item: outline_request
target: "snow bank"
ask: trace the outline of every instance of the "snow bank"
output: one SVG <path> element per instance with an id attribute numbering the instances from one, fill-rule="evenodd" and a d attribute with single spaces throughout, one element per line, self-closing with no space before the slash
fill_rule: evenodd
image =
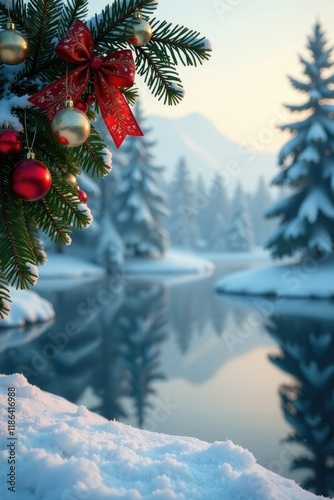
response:
<path id="1" fill-rule="evenodd" d="M 270 260 L 270 256 L 269 252 L 260 247 L 255 247 L 249 252 L 213 252 L 207 251 L 203 252 L 204 257 L 215 262 L 219 261 L 220 262 L 238 262 L 261 261 L 265 261 Z"/>
<path id="2" fill-rule="evenodd" d="M 31 291 L 11 289 L 11 309 L 9 315 L 4 319 L 0 321 L 0 328 L 7 328 L 20 327 L 35 323 L 48 321 L 54 318 L 55 314 L 52 304 L 46 300 L 42 298 L 36 293 Z"/>
<path id="3" fill-rule="evenodd" d="M 106 273 L 105 269 L 93 263 L 78 257 L 74 257 L 63 254 L 48 254 L 48 260 L 46 264 L 39 268 L 39 275 L 40 273 L 39 281 L 49 279 L 73 279 L 85 277 L 103 277 Z"/>
<path id="4" fill-rule="evenodd" d="M 106 500 L 115 499 L 133 500 L 148 499 L 171 500 L 234 500 L 243 498 L 253 500 L 309 500 L 320 498 L 304 491 L 291 480 L 284 479 L 256 464 L 252 454 L 229 441 L 210 444 L 193 438 L 169 436 L 139 430 L 114 421 L 110 422 L 81 406 L 77 406 L 59 397 L 44 392 L 28 383 L 24 376 L 17 374 L 8 376 L 0 375 L 0 430 L 13 448 L 3 447 L 0 456 L 2 467 L 0 488 L 1 498 L 21 500 L 43 500 L 76 499 Z M 16 442 L 8 434 L 8 387 L 14 387 L 16 394 Z M 12 478 L 16 493 L 8 491 L 4 478 L 9 471 L 8 457 L 11 450 L 14 454 L 15 463 L 12 470 Z"/>
<path id="5" fill-rule="evenodd" d="M 209 260 L 193 255 L 194 254 L 173 250 L 168 252 L 161 259 L 147 258 L 128 258 L 125 263 L 125 273 L 133 275 L 155 274 L 159 275 L 174 274 L 202 274 L 211 273 L 214 269 L 214 264 Z"/>
<path id="6" fill-rule="evenodd" d="M 224 293 L 259 295 L 267 295 L 283 297 L 328 299 L 334 297 L 334 257 L 327 258 L 325 261 L 318 261 L 311 257 L 299 263 L 276 266 L 271 266 L 234 273 L 225 277 L 216 283 L 216 291 Z"/>

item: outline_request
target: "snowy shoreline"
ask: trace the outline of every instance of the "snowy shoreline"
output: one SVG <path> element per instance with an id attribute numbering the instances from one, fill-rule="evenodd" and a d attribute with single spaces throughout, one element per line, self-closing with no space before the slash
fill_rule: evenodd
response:
<path id="1" fill-rule="evenodd" d="M 155 499 L 164 500 L 222 500 L 234 500 L 238 498 L 253 498 L 257 500 L 311 500 L 321 498 L 304 490 L 291 480 L 283 478 L 259 465 L 251 453 L 230 441 L 209 443 L 190 437 L 171 436 L 139 430 L 127 425 L 108 420 L 60 397 L 44 392 L 28 383 L 22 374 L 0 375 L 0 424 L 3 437 L 8 434 L 8 387 L 14 388 L 16 395 L 16 419 L 15 436 L 19 445 L 16 450 L 14 469 L 15 499 L 20 500 L 58 500 L 62 498 L 93 498 L 97 500 L 116 498 L 127 500 Z M 0 455 L 5 468 L 9 471 L 8 450 L 2 450 Z M 1 484 L 0 488 L 4 499 L 11 499 L 12 492 L 7 490 L 7 485 Z"/>
<path id="2" fill-rule="evenodd" d="M 312 258 L 306 259 L 302 262 L 282 265 L 275 265 L 233 273 L 217 281 L 215 287 L 217 292 L 224 294 L 249 295 L 260 296 L 296 298 L 329 299 L 334 299 L 334 281 L 332 277 L 334 274 L 334 257 L 330 257 L 323 261 L 319 261 Z"/>
<path id="3" fill-rule="evenodd" d="M 204 256 L 203 257 L 180 250 L 173 249 L 165 253 L 163 257 L 155 259 L 151 258 L 128 258 L 125 262 L 125 274 L 138 275 L 149 275 L 153 274 L 157 275 L 184 274 L 204 274 L 211 273 L 214 269 L 214 264 Z"/>
<path id="4" fill-rule="evenodd" d="M 51 303 L 39 296 L 36 292 L 24 290 L 11 289 L 11 298 L 10 311 L 7 317 L 1 320 L 0 321 L 0 330 L 3 328 L 14 328 L 23 327 L 29 325 L 51 321 L 55 316 L 55 312 Z"/>

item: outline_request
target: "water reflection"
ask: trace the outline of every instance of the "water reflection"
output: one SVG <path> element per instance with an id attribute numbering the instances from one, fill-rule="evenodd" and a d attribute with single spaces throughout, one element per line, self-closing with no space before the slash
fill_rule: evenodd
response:
<path id="1" fill-rule="evenodd" d="M 317 494 L 327 496 L 334 493 L 334 320 L 296 316 L 285 316 L 273 315 L 270 319 L 270 325 L 267 330 L 275 339 L 281 348 L 279 354 L 270 356 L 272 362 L 281 369 L 294 377 L 295 383 L 282 385 L 279 390 L 280 399 L 285 419 L 293 428 L 291 435 L 286 438 L 286 442 L 298 445 L 298 451 L 290 466 L 291 470 L 303 469 L 308 472 L 306 478 L 302 480 L 302 485 L 305 489 L 313 491 Z"/>
<path id="2" fill-rule="evenodd" d="M 115 419 L 153 430 L 175 434 L 190 435 L 211 441 L 228 438 L 250 449 L 263 465 L 270 468 L 269 462 L 278 458 L 279 450 L 278 442 L 288 431 L 274 396 L 284 375 L 274 368 L 274 364 L 288 374 L 287 382 L 278 389 L 284 416 L 294 432 L 285 438 L 293 452 L 288 464 L 294 471 L 291 475 L 319 494 L 328 495 L 333 492 L 334 440 L 334 316 L 331 303 L 325 310 L 318 305 L 287 302 L 270 317 L 262 312 L 272 308 L 258 308 L 250 301 L 235 298 L 235 303 L 229 303 L 214 293 L 213 283 L 217 278 L 213 276 L 194 281 L 140 282 L 130 279 L 112 287 L 105 281 L 51 291 L 38 290 L 42 295 L 53 302 L 57 311 L 56 323 L 17 332 L 0 332 L 0 373 L 23 372 L 32 384 L 96 411 L 110 419 Z M 155 428 L 152 415 L 157 414 L 157 401 L 164 403 L 167 397 L 179 409 Z M 263 317 L 269 336 L 260 321 L 250 321 L 249 307 L 257 310 L 257 317 Z M 263 380 L 268 381 L 264 406 L 253 395 L 257 390 L 264 395 Z M 281 351 L 268 362 L 267 357 L 275 341 Z M 281 474 L 289 476 L 284 467 Z M 270 439 L 271 447 L 264 439 Z"/>
<path id="3" fill-rule="evenodd" d="M 154 381 L 164 378 L 159 368 L 160 343 L 166 338 L 168 330 L 167 309 L 168 305 L 167 292 L 163 285 L 156 284 L 128 285 L 126 292 L 112 293 L 104 305 L 98 307 L 98 302 L 93 300 L 95 295 L 75 294 L 76 300 L 70 300 L 67 292 L 52 293 L 52 299 L 55 306 L 61 313 L 56 325 L 52 328 L 48 325 L 40 326 L 38 332 L 21 331 L 21 338 L 7 331 L 2 334 L 0 346 L 0 369 L 2 373 L 22 372 L 30 382 L 47 391 L 61 395 L 76 403 L 88 397 L 88 407 L 110 419 L 123 419 L 128 416 L 124 406 L 124 398 L 128 398 L 133 404 L 139 427 L 143 425 L 146 411 L 150 406 L 150 398 L 154 392 Z"/>
<path id="4" fill-rule="evenodd" d="M 183 355 L 188 351 L 194 339 L 200 337 L 212 321 L 217 334 L 221 334 L 224 322 L 224 312 L 218 300 L 213 296 L 211 280 L 202 279 L 189 283 L 167 284 L 151 282 L 126 281 L 125 286 L 109 287 L 107 282 L 91 284 L 85 287 L 39 292 L 53 303 L 57 312 L 56 323 L 35 327 L 34 334 L 21 330 L 20 341 L 15 340 L 11 332 L 3 332 L 0 338 L 0 373 L 21 372 L 34 384 L 44 390 L 61 395 L 73 402 L 84 405 L 108 418 L 126 421 L 131 419 L 139 427 L 144 427 L 157 395 L 155 385 L 166 378 L 161 366 L 161 346 L 169 339 L 175 339 L 179 352 Z"/>

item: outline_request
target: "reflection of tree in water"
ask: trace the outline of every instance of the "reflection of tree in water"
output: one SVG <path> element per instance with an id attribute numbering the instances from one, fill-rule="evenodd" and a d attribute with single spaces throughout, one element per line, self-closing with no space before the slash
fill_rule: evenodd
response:
<path id="1" fill-rule="evenodd" d="M 167 338 L 168 328 L 166 291 L 162 285 L 145 285 L 128 287 L 126 300 L 116 319 L 116 328 L 119 333 L 123 366 L 123 375 L 127 385 L 127 395 L 134 401 L 138 426 L 143 427 L 146 410 L 151 407 L 150 397 L 156 393 L 152 385 L 156 380 L 165 378 L 159 371 L 160 363 L 159 359 L 160 355 L 159 345 Z"/>
<path id="2" fill-rule="evenodd" d="M 18 346 L 8 345 L 2 352 L 0 342 L 0 372 L 9 373 L 20 371 L 26 375 L 29 381 L 42 389 L 65 397 L 75 403 L 83 404 L 110 419 L 124 420 L 131 416 L 132 402 L 139 427 L 144 425 L 145 416 L 154 400 L 154 387 L 156 382 L 163 377 L 159 368 L 162 344 L 169 333 L 175 335 L 181 352 L 186 353 L 195 337 L 212 335 L 212 321 L 217 334 L 221 333 L 226 315 L 219 297 L 212 299 L 212 280 L 205 278 L 174 286 L 168 294 L 165 285 L 158 283 L 136 283 L 130 280 L 125 283 L 126 287 L 108 295 L 108 284 L 102 282 L 73 291 L 65 289 L 60 292 L 49 292 L 57 312 L 56 323 L 45 332 L 24 345 Z M 78 326 L 79 334 L 62 337 L 69 322 Z M 59 343 L 67 345 L 57 346 L 54 339 L 59 335 Z M 50 353 L 46 360 L 42 353 Z"/>
<path id="3" fill-rule="evenodd" d="M 125 293 L 115 293 L 105 305 L 85 315 L 81 322 L 79 317 L 74 323 L 80 328 L 80 333 L 71 337 L 62 335 L 71 315 L 59 315 L 57 324 L 29 343 L 5 348 L 0 353 L 0 373 L 10 373 L 21 371 L 28 378 L 29 382 L 45 390 L 62 396 L 77 404 L 85 395 L 88 387 L 93 395 L 91 404 L 85 402 L 90 408 L 108 418 L 121 420 L 127 417 L 124 407 L 125 398 L 129 398 L 135 403 L 138 425 L 142 426 L 146 410 L 150 405 L 150 396 L 155 393 L 153 387 L 154 381 L 163 377 L 159 370 L 160 344 L 167 337 L 168 323 L 166 312 L 168 302 L 165 288 L 161 285 L 150 284 L 142 285 L 129 285 Z M 66 294 L 61 293 L 58 298 L 60 303 L 66 305 Z"/>
<path id="4" fill-rule="evenodd" d="M 208 293 L 208 297 L 210 297 L 209 304 L 209 318 L 216 333 L 219 337 L 222 335 L 226 326 L 227 320 L 229 313 L 229 305 L 223 302 L 219 296 L 215 294 L 212 298 Z"/>
<path id="5" fill-rule="evenodd" d="M 204 278 L 189 283 L 179 284 L 173 288 L 170 304 L 170 316 L 171 328 L 176 337 L 178 345 L 182 354 L 187 354 L 195 335 L 203 336 L 208 326 L 212 326 L 217 335 L 222 335 L 228 313 L 229 305 L 223 304 L 219 296 L 215 296 L 212 292 L 214 284 L 211 278 L 208 279 Z"/>
<path id="6" fill-rule="evenodd" d="M 90 383 L 94 392 L 100 399 L 100 403 L 91 406 L 90 409 L 99 413 L 110 420 L 122 420 L 127 416 L 123 406 L 122 399 L 126 393 L 126 384 L 123 375 L 123 370 L 121 356 L 121 340 L 119 332 L 117 328 L 117 319 L 119 312 L 122 308 L 125 300 L 125 295 L 115 295 L 110 303 L 103 309 L 99 315 L 99 321 L 96 322 L 96 327 L 100 335 L 101 342 L 94 361 L 94 369 Z"/>
<path id="7" fill-rule="evenodd" d="M 334 493 L 334 321 L 295 317 L 286 319 L 278 316 L 273 316 L 268 331 L 277 341 L 282 349 L 278 355 L 270 357 L 272 362 L 280 368 L 295 377 L 296 381 L 295 385 L 283 385 L 280 389 L 280 396 L 285 418 L 294 429 L 293 433 L 285 441 L 299 445 L 304 449 L 302 455 L 292 461 L 291 470 L 306 469 L 310 472 L 307 478 L 301 485 L 306 489 L 311 490 L 320 495 L 327 496 Z"/>
<path id="8" fill-rule="evenodd" d="M 191 341 L 195 333 L 196 325 L 196 312 L 192 298 L 193 296 L 193 291 L 188 289 L 185 285 L 181 284 L 174 289 L 172 294 L 170 307 L 171 329 L 176 335 L 178 345 L 182 354 L 186 353 L 190 347 Z"/>

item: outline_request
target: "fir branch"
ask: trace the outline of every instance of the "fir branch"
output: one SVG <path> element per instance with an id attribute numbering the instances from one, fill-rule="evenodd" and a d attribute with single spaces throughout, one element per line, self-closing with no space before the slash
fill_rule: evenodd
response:
<path id="1" fill-rule="evenodd" d="M 120 88 L 120 90 L 123 94 L 125 97 L 128 103 L 132 106 L 135 104 L 137 100 L 139 95 L 139 91 L 138 88 L 134 87 L 130 87 L 132 88 Z"/>
<path id="2" fill-rule="evenodd" d="M 288 77 L 289 80 L 292 86 L 298 90 L 304 92 L 308 92 L 311 90 L 311 86 L 310 83 L 305 83 L 298 80 L 292 77 Z"/>
<path id="3" fill-rule="evenodd" d="M 81 167 L 85 172 L 90 173 L 91 176 L 95 176 L 100 177 L 106 175 L 109 171 L 108 167 L 105 165 L 104 156 L 102 151 L 106 146 L 104 142 L 92 125 L 90 135 L 88 139 L 85 143 L 78 147 L 73 149 L 73 153 L 75 160 Z"/>
<path id="4" fill-rule="evenodd" d="M 145 84 L 147 84 L 154 96 L 160 99 L 164 98 L 164 104 L 174 105 L 181 101 L 183 97 L 182 83 L 173 63 L 169 60 L 162 60 L 158 55 L 151 52 L 148 47 L 136 47 L 135 50 L 137 55 L 136 62 L 137 73 L 144 77 Z"/>
<path id="5" fill-rule="evenodd" d="M 52 190 L 57 197 L 57 206 L 56 210 L 59 211 L 62 217 L 70 227 L 76 227 L 78 230 L 89 225 L 90 221 L 78 207 L 81 203 L 80 199 L 78 198 L 77 189 L 69 185 L 67 181 L 57 172 L 53 170 L 52 179 L 53 177 Z M 53 204 L 53 209 L 56 209 Z"/>
<path id="6" fill-rule="evenodd" d="M 30 41 L 30 55 L 26 63 L 27 69 L 27 76 L 35 74 L 37 69 L 42 67 L 54 57 L 54 42 L 57 36 L 58 26 L 62 5 L 61 3 L 55 0 L 30 0 L 27 11 L 28 15 L 27 25 Z"/>
<path id="7" fill-rule="evenodd" d="M 194 31 L 182 26 L 177 25 L 173 28 L 172 24 L 165 21 L 160 21 L 154 18 L 149 22 L 152 28 L 153 34 L 152 38 L 148 45 L 151 50 L 155 52 L 158 56 L 167 55 L 171 57 L 174 64 L 177 65 L 179 61 L 185 66 L 197 66 L 197 62 L 201 64 L 205 61 L 209 59 L 211 50 L 206 47 L 206 39 L 200 36 L 199 32 Z"/>
<path id="8" fill-rule="evenodd" d="M 50 190 L 44 198 L 33 203 L 29 204 L 28 208 L 32 217 L 49 238 L 59 245 L 66 245 L 70 243 L 70 236 L 73 227 L 80 229 L 89 225 L 90 221 L 88 217 L 80 210 L 79 206 L 81 202 L 78 197 L 77 193 L 55 169 L 49 168 L 52 172 L 52 185 Z"/>
<path id="9" fill-rule="evenodd" d="M 25 214 L 26 224 L 28 232 L 30 236 L 33 252 L 34 252 L 35 260 L 37 264 L 44 265 L 47 261 L 47 259 L 44 246 L 40 238 L 39 231 L 35 221 L 31 216 L 29 212 L 26 209 Z"/>
<path id="10" fill-rule="evenodd" d="M 27 30 L 27 14 L 26 5 L 24 0 L 13 0 L 9 6 L 10 16 L 11 20 L 15 23 L 16 29 L 20 30 L 21 29 L 25 31 Z M 5 24 L 8 20 L 8 8 L 6 3 L 0 3 L 0 23 Z"/>
<path id="11" fill-rule="evenodd" d="M 30 238 L 25 222 L 23 202 L 13 195 L 9 183 L 9 179 L 11 166 L 2 161 L 0 172 L 0 245 L 1 268 L 9 283 L 12 285 L 22 289 L 27 288 L 35 282 L 35 278 L 26 263 L 35 264 L 35 260 Z"/>
<path id="12" fill-rule="evenodd" d="M 88 0 L 68 0 L 67 5 L 63 7 L 60 19 L 59 18 L 58 36 L 59 41 L 68 30 L 76 19 L 85 20 L 88 10 Z"/>
<path id="13" fill-rule="evenodd" d="M 33 203 L 35 204 L 28 208 L 32 216 L 36 221 L 36 223 L 50 239 L 52 241 L 54 240 L 57 245 L 63 245 L 69 244 L 71 240 L 70 237 L 71 230 L 64 221 L 59 218 L 58 214 L 56 215 L 51 211 L 44 198 Z"/>
<path id="14" fill-rule="evenodd" d="M 111 6 L 107 5 L 100 15 L 95 14 L 95 18 L 91 19 L 89 23 L 89 27 L 93 36 L 95 44 L 100 49 L 104 50 L 109 49 L 113 42 L 118 41 L 128 33 L 128 30 L 132 23 L 132 17 L 137 10 L 140 10 L 143 14 L 152 12 L 157 6 L 157 2 L 150 0 L 115 0 Z"/>
<path id="15" fill-rule="evenodd" d="M 9 284 L 5 276 L 1 271 L 0 273 L 0 319 L 4 319 L 9 313 L 10 309 L 9 305 L 10 299 Z"/>

